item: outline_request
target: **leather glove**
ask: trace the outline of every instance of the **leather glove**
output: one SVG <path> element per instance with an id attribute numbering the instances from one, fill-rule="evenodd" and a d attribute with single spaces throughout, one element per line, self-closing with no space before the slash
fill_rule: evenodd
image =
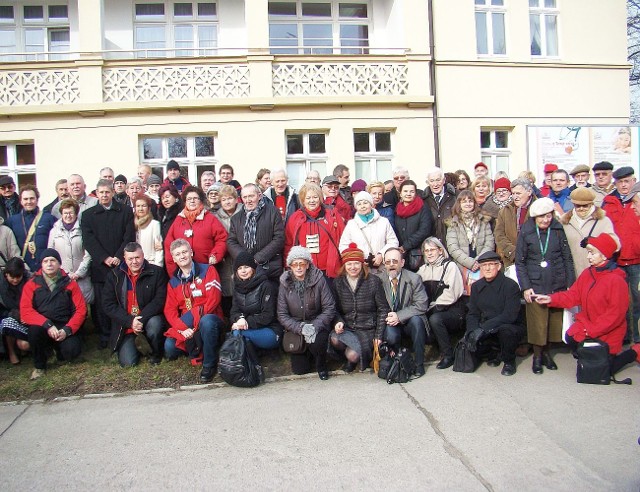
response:
<path id="1" fill-rule="evenodd" d="M 484 333 L 482 329 L 476 329 L 471 331 L 466 334 L 466 338 L 469 350 L 476 353 L 478 343 L 481 339 L 483 337 Z"/>

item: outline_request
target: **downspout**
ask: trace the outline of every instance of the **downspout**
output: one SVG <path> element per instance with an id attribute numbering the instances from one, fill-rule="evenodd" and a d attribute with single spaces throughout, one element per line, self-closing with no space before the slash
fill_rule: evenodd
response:
<path id="1" fill-rule="evenodd" d="M 438 108 L 438 104 L 436 84 L 436 69 L 435 46 L 434 24 L 433 11 L 433 0 L 428 0 L 428 15 L 429 37 L 429 48 L 431 59 L 429 66 L 429 74 L 431 94 L 433 96 L 434 102 L 432 108 L 434 151 L 435 166 L 440 167 L 440 148 L 439 131 Z"/>

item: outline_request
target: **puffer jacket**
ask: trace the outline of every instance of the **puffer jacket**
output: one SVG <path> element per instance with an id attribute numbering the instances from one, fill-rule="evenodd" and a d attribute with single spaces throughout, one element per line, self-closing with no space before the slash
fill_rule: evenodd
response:
<path id="1" fill-rule="evenodd" d="M 262 271 L 259 270 L 249 279 L 243 282 L 236 277 L 233 295 L 233 303 L 230 312 L 230 323 L 232 324 L 238 321 L 241 316 L 244 317 L 250 329 L 269 327 L 281 338 L 283 330 L 277 319 L 276 306 L 277 308 L 277 290 Z"/>
<path id="2" fill-rule="evenodd" d="M 458 216 L 453 216 L 445 222 L 447 226 L 447 248 L 451 257 L 456 263 L 469 269 L 473 267 L 477 257 L 488 251 L 494 251 L 495 247 L 495 242 L 490 223 L 491 218 L 488 214 L 482 213 L 478 216 L 479 226 L 475 241 L 476 257 L 470 256 L 470 243 L 467 236 L 464 225 Z"/>
<path id="3" fill-rule="evenodd" d="M 336 310 L 334 298 L 322 272 L 311 263 L 306 273 L 304 299 L 300 298 L 294 287 L 293 275 L 290 270 L 285 271 L 280 278 L 277 313 L 278 319 L 286 331 L 301 334 L 304 323 L 313 324 L 317 331 L 330 331 L 331 323 L 335 316 Z"/>
<path id="4" fill-rule="evenodd" d="M 522 291 L 533 289 L 536 294 L 549 294 L 569 288 L 575 282 L 575 271 L 571 252 L 562 225 L 554 218 L 547 230 L 549 237 L 548 248 L 544 260 L 548 263 L 546 267 L 541 266 L 543 259 L 540 243 L 546 244 L 546 234 L 542 230 L 540 240 L 536 232 L 535 219 L 530 217 L 523 226 L 519 235 L 516 250 L 516 259 L 515 263 L 518 281 Z"/>

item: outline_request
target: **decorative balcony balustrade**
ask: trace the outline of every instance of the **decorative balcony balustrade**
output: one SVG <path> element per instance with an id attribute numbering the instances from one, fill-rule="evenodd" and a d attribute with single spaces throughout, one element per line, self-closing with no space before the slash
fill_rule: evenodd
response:
<path id="1" fill-rule="evenodd" d="M 77 70 L 71 69 L 42 69 L 40 70 L 24 70 L 0 71 L 0 106 L 23 106 L 72 104 L 78 102 L 79 96 L 79 74 Z"/>

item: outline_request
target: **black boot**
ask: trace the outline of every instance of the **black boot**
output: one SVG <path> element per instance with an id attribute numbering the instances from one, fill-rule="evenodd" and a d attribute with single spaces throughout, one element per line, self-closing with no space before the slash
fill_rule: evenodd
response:
<path id="1" fill-rule="evenodd" d="M 541 374 L 543 373 L 542 360 L 542 356 L 536 357 L 534 354 L 532 364 L 532 372 L 535 374 Z"/>

